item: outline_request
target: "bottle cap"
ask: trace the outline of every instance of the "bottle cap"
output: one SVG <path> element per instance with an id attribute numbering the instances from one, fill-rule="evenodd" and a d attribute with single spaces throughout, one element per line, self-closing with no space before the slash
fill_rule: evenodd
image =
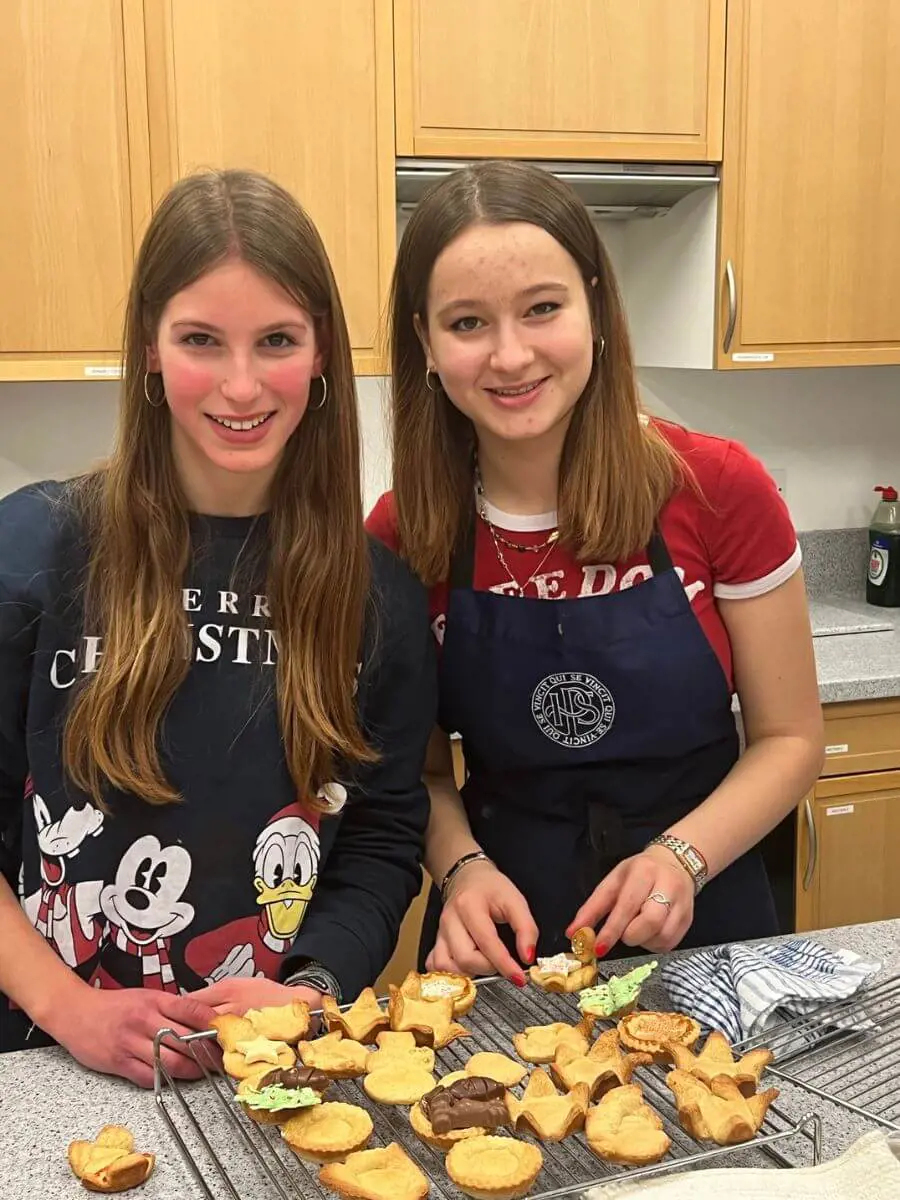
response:
<path id="1" fill-rule="evenodd" d="M 876 486 L 873 490 L 882 494 L 882 500 L 888 502 L 895 502 L 898 498 L 898 491 L 892 486 Z"/>

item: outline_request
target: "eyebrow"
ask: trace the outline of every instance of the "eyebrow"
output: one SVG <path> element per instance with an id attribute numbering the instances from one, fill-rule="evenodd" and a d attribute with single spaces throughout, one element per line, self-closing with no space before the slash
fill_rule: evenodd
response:
<path id="1" fill-rule="evenodd" d="M 223 334 L 223 330 L 217 326 L 198 320 L 183 319 L 173 323 L 171 328 L 175 329 L 183 327 L 190 327 L 194 329 L 216 334 Z M 295 319 L 290 319 L 273 323 L 263 327 L 256 332 L 260 334 L 265 334 L 288 328 L 303 329 L 307 327 L 306 321 L 299 321 Z"/>
<path id="2" fill-rule="evenodd" d="M 569 290 L 568 286 L 558 281 L 546 281 L 529 286 L 517 294 L 517 298 L 523 299 L 542 292 L 552 291 L 563 294 L 568 294 Z M 436 315 L 440 317 L 457 308 L 470 308 L 477 307 L 480 302 L 473 299 L 460 299 L 452 301 L 441 308 Z"/>

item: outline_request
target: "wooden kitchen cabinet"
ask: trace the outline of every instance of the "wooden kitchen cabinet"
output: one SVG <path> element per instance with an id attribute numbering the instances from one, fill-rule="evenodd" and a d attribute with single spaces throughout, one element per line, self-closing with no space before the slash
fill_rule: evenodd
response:
<path id="1" fill-rule="evenodd" d="M 900 362 L 900 50 L 900 0 L 781 0 L 728 0 L 724 163 L 721 189 L 717 363 L 718 367 L 863 365 Z"/>
<path id="2" fill-rule="evenodd" d="M 4 176 L 0 205 L 0 379 L 87 379 L 117 372 L 124 309 L 134 252 L 151 209 L 143 46 L 139 30 L 127 19 L 134 0 L 60 0 L 40 5 L 31 0 L 5 0 L 0 7 L 0 108 L 6 115 L 0 123 L 0 158 Z"/>
<path id="3" fill-rule="evenodd" d="M 143 0 L 147 63 L 153 196 L 156 202 L 174 180 L 200 167 L 244 167 L 265 171 L 295 195 L 307 209 L 322 234 L 342 294 L 358 373 L 381 373 L 375 340 L 395 252 L 393 79 L 391 6 L 382 0 L 269 0 L 262 6 L 255 0 Z"/>
<path id="4" fill-rule="evenodd" d="M 721 158 L 725 19 L 726 0 L 567 0 L 394 0 L 398 156 L 690 161 L 715 161 Z"/>
<path id="5" fill-rule="evenodd" d="M 900 770 L 821 779 L 798 812 L 796 929 L 804 931 L 900 917 L 900 874 L 897 869 L 897 855 L 900 844 Z"/>

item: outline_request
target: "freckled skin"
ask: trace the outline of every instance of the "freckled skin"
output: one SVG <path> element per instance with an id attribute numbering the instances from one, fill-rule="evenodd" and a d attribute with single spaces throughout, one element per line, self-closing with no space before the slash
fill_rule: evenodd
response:
<path id="1" fill-rule="evenodd" d="M 172 444 L 179 476 L 192 507 L 205 512 L 259 511 L 263 504 L 286 443 L 303 418 L 309 402 L 311 380 L 322 373 L 323 358 L 317 346 L 312 317 L 273 282 L 239 259 L 230 259 L 175 295 L 165 307 L 154 344 L 147 349 L 148 370 L 161 371 L 171 420 Z M 210 417 L 248 420 L 272 413 L 256 439 L 238 445 L 228 441 Z"/>
<path id="2" fill-rule="evenodd" d="M 481 444 L 552 438 L 560 441 L 590 374 L 593 358 L 593 337 L 585 285 L 575 261 L 551 235 L 536 226 L 518 222 L 499 225 L 473 225 L 447 246 L 435 262 L 429 285 L 427 328 L 419 332 L 449 399 L 474 422 Z M 511 408 L 501 405 L 489 389 L 514 386 L 547 379 L 533 403 Z M 543 283 L 555 285 L 526 294 L 527 290 Z"/>

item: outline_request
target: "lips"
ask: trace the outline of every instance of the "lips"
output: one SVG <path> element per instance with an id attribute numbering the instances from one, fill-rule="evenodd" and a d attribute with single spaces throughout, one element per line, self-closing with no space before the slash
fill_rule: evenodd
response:
<path id="1" fill-rule="evenodd" d="M 517 410 L 526 408 L 532 404 L 541 396 L 550 377 L 545 377 L 539 380 L 527 381 L 517 385 L 508 385 L 502 388 L 484 388 L 495 404 L 506 410 Z"/>
<path id="2" fill-rule="evenodd" d="M 271 418 L 274 413 L 270 412 L 247 418 L 237 418 L 220 416 L 212 414 L 205 414 L 216 424 L 235 432 L 249 432 L 259 427 Z"/>
<path id="3" fill-rule="evenodd" d="M 515 385 L 507 385 L 503 387 L 495 387 L 486 389 L 503 398 L 515 398 L 526 395 L 537 388 L 545 381 L 546 377 L 525 382 Z"/>

